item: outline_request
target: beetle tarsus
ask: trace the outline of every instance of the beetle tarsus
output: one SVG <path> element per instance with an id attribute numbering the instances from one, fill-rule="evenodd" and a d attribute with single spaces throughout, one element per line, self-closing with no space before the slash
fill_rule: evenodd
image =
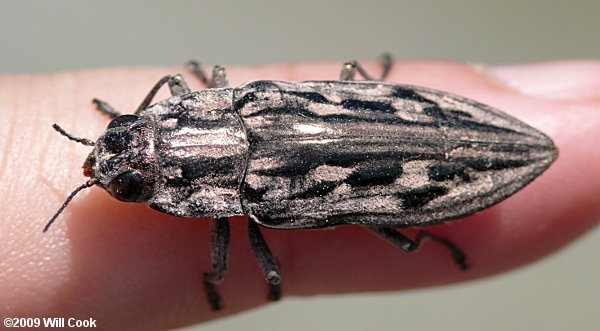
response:
<path id="1" fill-rule="evenodd" d="M 213 273 L 204 273 L 204 284 L 205 292 L 207 296 L 207 299 L 212 310 L 216 311 L 223 309 L 222 299 L 220 294 L 219 294 L 215 284 L 214 284 L 209 280 L 213 278 Z"/>
<path id="2" fill-rule="evenodd" d="M 382 226 L 364 226 L 369 230 L 393 245 L 401 249 L 405 252 L 412 252 L 417 250 L 421 247 L 424 240 L 427 239 L 431 239 L 445 246 L 449 250 L 453 257 L 455 263 L 459 266 L 461 270 L 467 270 L 469 266 L 466 260 L 466 254 L 455 244 L 445 238 L 430 234 L 428 231 L 420 230 L 414 240 L 412 240 L 392 227 Z"/>
<path id="3" fill-rule="evenodd" d="M 420 246 L 422 240 L 427 238 L 435 241 L 445 246 L 451 253 L 455 262 L 463 271 L 467 270 L 471 267 L 467 262 L 467 258 L 465 253 L 455 244 L 451 241 L 446 238 L 440 237 L 423 230 L 422 230 L 417 234 L 417 238 L 414 243 L 418 246 Z"/>
<path id="4" fill-rule="evenodd" d="M 269 284 L 269 292 L 267 298 L 270 301 L 277 301 L 281 299 L 282 293 L 281 284 Z"/>
<path id="5" fill-rule="evenodd" d="M 378 80 L 372 76 L 355 60 L 344 63 L 340 76 L 340 81 L 354 81 L 357 71 L 365 80 L 372 81 L 384 81 L 388 75 L 390 71 L 393 64 L 393 60 L 391 54 L 385 53 L 381 55 L 379 62 L 382 68 L 382 73 Z"/>

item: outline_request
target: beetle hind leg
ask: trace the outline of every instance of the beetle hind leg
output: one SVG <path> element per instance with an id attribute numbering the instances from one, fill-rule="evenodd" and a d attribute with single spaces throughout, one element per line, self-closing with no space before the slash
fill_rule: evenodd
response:
<path id="1" fill-rule="evenodd" d="M 354 81 L 357 71 L 365 80 L 372 81 L 384 81 L 388 75 L 390 71 L 393 64 L 393 60 L 390 54 L 385 53 L 380 56 L 379 61 L 382 67 L 382 73 L 379 79 L 374 78 L 355 60 L 344 63 L 340 76 L 340 81 Z"/>
<path id="2" fill-rule="evenodd" d="M 281 297 L 281 275 L 279 266 L 275 258 L 271 252 L 259 228 L 256 216 L 250 214 L 248 224 L 248 233 L 251 246 L 256 259 L 261 269 L 261 271 L 265 279 L 269 284 L 269 292 L 267 298 L 271 301 L 278 301 Z"/>
<path id="3" fill-rule="evenodd" d="M 431 239 L 445 246 L 451 253 L 456 264 L 463 270 L 467 270 L 469 266 L 466 260 L 466 254 L 456 245 L 449 240 L 445 238 L 434 235 L 424 230 L 420 230 L 414 240 L 412 240 L 396 230 L 397 229 L 384 226 L 364 226 L 369 230 L 383 239 L 406 252 L 412 252 L 419 249 L 425 239 Z"/>
<path id="4" fill-rule="evenodd" d="M 204 282 L 205 290 L 209 304 L 213 310 L 219 310 L 223 308 L 221 297 L 216 287 L 220 283 L 221 283 L 228 268 L 228 251 L 230 243 L 230 226 L 228 218 L 220 218 L 212 220 L 211 239 L 211 257 L 212 271 L 204 273 Z"/>

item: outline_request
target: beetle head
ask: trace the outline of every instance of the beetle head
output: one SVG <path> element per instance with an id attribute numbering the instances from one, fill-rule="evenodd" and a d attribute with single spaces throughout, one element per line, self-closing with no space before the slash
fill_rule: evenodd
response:
<path id="1" fill-rule="evenodd" d="M 148 119 L 142 119 L 135 115 L 122 115 L 112 120 L 105 131 L 95 144 L 95 148 L 89 155 L 83 165 L 84 175 L 98 180 L 98 184 L 110 193 L 116 199 L 127 202 L 146 202 L 152 194 L 154 171 L 154 141 L 150 124 Z"/>
<path id="2" fill-rule="evenodd" d="M 87 157 L 83 165 L 83 175 L 92 178 L 73 191 L 61 207 L 44 228 L 45 232 L 79 191 L 97 184 L 102 187 L 118 200 L 129 202 L 145 202 L 151 197 L 154 181 L 155 169 L 153 165 L 154 153 L 154 142 L 151 129 L 147 119 L 141 119 L 135 115 L 123 115 L 113 119 L 109 124 L 106 130 L 95 143 L 89 139 L 73 136 L 56 124 L 53 125 L 54 129 L 71 140 L 81 143 L 87 146 L 94 146 L 94 150 Z"/>

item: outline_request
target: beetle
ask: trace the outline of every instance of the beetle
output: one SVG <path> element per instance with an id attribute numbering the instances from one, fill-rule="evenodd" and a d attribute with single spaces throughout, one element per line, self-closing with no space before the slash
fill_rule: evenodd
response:
<path id="1" fill-rule="evenodd" d="M 391 67 L 391 57 L 383 56 L 381 80 L 375 80 L 355 61 L 345 63 L 338 81 L 307 81 L 303 82 L 253 81 L 236 88 L 227 87 L 225 68 L 215 66 L 210 80 L 197 62 L 190 62 L 193 71 L 209 89 L 192 92 L 182 75 L 168 75 L 159 80 L 133 114 L 122 115 L 106 102 L 94 99 L 97 109 L 113 119 L 96 142 L 70 134 L 55 124 L 53 128 L 70 139 L 94 148 L 84 163 L 84 175 L 92 178 L 72 192 L 44 229 L 44 233 L 79 191 L 95 185 L 100 186 L 120 201 L 143 203 L 158 211 L 180 217 L 212 218 L 211 250 L 212 270 L 204 274 L 204 285 L 211 308 L 217 310 L 224 307 L 217 288 L 227 270 L 229 239 L 229 216 L 248 215 L 249 240 L 264 277 L 270 286 L 268 299 L 277 300 L 281 295 L 281 273 L 277 262 L 263 238 L 259 226 L 277 229 L 315 229 L 358 223 L 406 252 L 417 250 L 427 237 L 447 247 L 461 270 L 468 268 L 465 254 L 450 241 L 421 230 L 414 239 L 407 238 L 397 228 L 426 226 L 465 217 L 499 202 L 522 188 L 547 169 L 557 156 L 557 150 L 551 139 L 541 132 L 500 111 L 472 100 L 429 88 L 382 83 Z M 166 83 L 173 97 L 151 105 L 155 94 Z M 354 81 L 357 72 L 366 80 Z"/>

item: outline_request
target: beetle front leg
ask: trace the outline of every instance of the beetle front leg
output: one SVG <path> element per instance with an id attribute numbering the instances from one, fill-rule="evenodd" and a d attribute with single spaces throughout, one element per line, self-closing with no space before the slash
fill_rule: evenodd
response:
<path id="1" fill-rule="evenodd" d="M 122 114 L 114 109 L 111 105 L 104 101 L 95 98 L 91 101 L 96 105 L 96 109 L 104 114 L 109 116 L 112 119 L 122 115 Z"/>
<path id="2" fill-rule="evenodd" d="M 204 283 L 205 289 L 210 306 L 214 310 L 219 310 L 223 308 L 221 296 L 216 288 L 217 284 L 221 283 L 228 268 L 228 251 L 230 244 L 230 226 L 228 218 L 220 218 L 212 220 L 211 239 L 211 259 L 212 271 L 204 273 Z"/>
<path id="3" fill-rule="evenodd" d="M 275 301 L 281 299 L 281 277 L 279 265 L 270 250 L 258 226 L 258 220 L 256 216 L 250 214 L 248 224 L 248 231 L 249 239 L 253 252 L 265 279 L 270 285 L 268 296 L 267 295 L 268 300 Z"/>
<path id="4" fill-rule="evenodd" d="M 380 58 L 380 63 L 382 67 L 382 73 L 379 79 L 374 78 L 355 60 L 344 63 L 340 76 L 340 81 L 351 81 L 355 80 L 356 72 L 358 72 L 365 80 L 372 81 L 381 80 L 379 81 L 384 81 L 391 69 L 393 62 L 391 55 L 387 53 L 383 53 Z"/>
<path id="5" fill-rule="evenodd" d="M 372 232 L 390 243 L 406 252 L 412 252 L 419 249 L 425 239 L 431 239 L 445 246 L 451 253 L 456 264 L 463 270 L 467 270 L 469 266 L 466 261 L 466 254 L 448 239 L 433 235 L 426 231 L 420 230 L 414 240 L 412 240 L 399 232 L 394 228 L 383 226 L 364 226 Z"/>
<path id="6" fill-rule="evenodd" d="M 143 110 L 147 108 L 158 91 L 166 82 L 169 85 L 170 91 L 173 96 L 185 94 L 191 92 L 191 90 L 183 77 L 179 75 L 171 75 L 163 77 L 158 81 L 135 111 L 136 115 Z M 108 103 L 99 99 L 95 98 L 91 101 L 96 105 L 97 110 L 107 115 L 112 119 L 123 115 Z"/>

